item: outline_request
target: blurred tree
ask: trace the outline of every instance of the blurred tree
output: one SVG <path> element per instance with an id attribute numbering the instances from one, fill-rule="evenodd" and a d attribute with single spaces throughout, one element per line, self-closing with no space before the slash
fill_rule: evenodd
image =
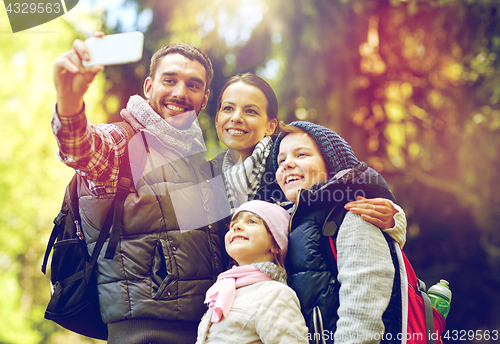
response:
<path id="1" fill-rule="evenodd" d="M 16 34 L 16 40 L 0 35 L 2 80 L 9 80 L 0 85 L 1 126 L 0 167 L 0 231 L 3 239 L 0 243 L 0 317 L 2 324 L 0 343 L 39 343 L 86 342 L 85 338 L 70 334 L 42 318 L 48 295 L 48 279 L 39 273 L 40 262 L 51 227 L 51 221 L 59 209 L 64 188 L 72 172 L 56 160 L 56 146 L 48 125 L 48 114 L 53 111 L 52 63 L 55 58 L 70 47 L 72 40 L 100 29 L 108 33 L 140 29 L 147 34 L 143 59 L 135 64 L 108 67 L 98 78 L 85 99 L 91 122 L 117 121 L 131 94 L 141 94 L 152 54 L 164 44 L 181 41 L 199 46 L 210 55 L 215 71 L 209 104 L 199 118 L 208 147 L 219 147 L 213 124 L 216 99 L 227 78 L 236 73 L 250 71 L 267 79 L 277 92 L 280 103 L 280 116 L 287 122 L 298 119 L 316 122 L 334 129 L 351 143 L 358 157 L 383 173 L 407 213 L 409 221 L 408 242 L 405 248 L 419 275 L 430 284 L 443 277 L 450 280 L 453 293 L 452 309 L 448 321 L 449 330 L 500 330 L 499 268 L 500 260 L 500 191 L 495 179 L 500 166 L 499 150 L 500 146 L 500 71 L 499 67 L 500 33 L 498 2 L 494 0 L 272 0 L 199 0 L 145 1 L 123 0 L 105 4 L 103 12 L 96 6 L 89 15 L 73 10 L 65 18 L 45 24 L 58 34 Z M 6 16 L 2 13 L 1 30 L 8 31 Z"/>

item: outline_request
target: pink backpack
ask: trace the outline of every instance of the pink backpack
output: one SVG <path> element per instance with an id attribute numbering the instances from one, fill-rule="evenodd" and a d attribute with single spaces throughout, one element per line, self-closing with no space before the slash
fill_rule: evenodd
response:
<path id="1" fill-rule="evenodd" d="M 436 309 L 432 308 L 430 300 L 427 295 L 425 283 L 417 278 L 415 273 L 409 261 L 404 253 L 398 246 L 398 258 L 401 263 L 401 256 L 404 264 L 400 264 L 400 272 L 402 275 L 402 286 L 404 286 L 403 281 L 406 279 L 407 288 L 406 293 L 403 293 L 403 328 L 401 333 L 406 335 L 406 341 L 407 344 L 418 343 L 442 343 L 441 337 L 444 332 L 446 325 L 445 319 Z M 406 304 L 407 319 L 404 317 Z M 404 302 L 405 295 L 407 298 L 407 302 Z M 405 342 L 402 338 L 402 344 Z"/>
<path id="2" fill-rule="evenodd" d="M 426 293 L 426 287 L 424 282 L 418 279 L 408 259 L 397 243 L 393 243 L 399 264 L 399 269 L 401 285 L 401 302 L 402 306 L 401 321 L 402 327 L 399 333 L 400 338 L 393 338 L 393 341 L 399 342 L 403 344 L 418 344 L 431 343 L 433 344 L 442 343 L 441 337 L 444 332 L 446 325 L 445 319 L 436 309 L 432 308 L 430 300 Z M 337 256 L 333 236 L 329 240 L 334 258 L 337 260 Z"/>

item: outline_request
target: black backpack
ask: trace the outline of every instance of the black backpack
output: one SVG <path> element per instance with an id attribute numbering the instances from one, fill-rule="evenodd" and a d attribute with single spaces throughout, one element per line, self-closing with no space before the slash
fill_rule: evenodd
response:
<path id="1" fill-rule="evenodd" d="M 107 339 L 107 326 L 103 322 L 99 307 L 97 287 L 97 259 L 111 230 L 111 235 L 106 252 L 105 258 L 112 260 L 121 234 L 123 205 L 132 182 L 127 149 L 120 167 L 118 181 L 118 188 L 97 240 L 91 256 L 88 254 L 86 242 L 81 227 L 81 221 L 79 213 L 79 204 L 77 188 L 79 183 L 84 182 L 76 172 L 66 189 L 61 210 L 54 220 L 54 226 L 46 250 L 41 270 L 45 275 L 48 259 L 53 248 L 50 279 L 52 288 L 52 295 L 45 313 L 45 318 L 52 321 L 69 330 L 85 336 L 103 340 Z M 126 130 L 129 140 L 133 135 L 133 129 L 125 122 L 115 123 Z"/>

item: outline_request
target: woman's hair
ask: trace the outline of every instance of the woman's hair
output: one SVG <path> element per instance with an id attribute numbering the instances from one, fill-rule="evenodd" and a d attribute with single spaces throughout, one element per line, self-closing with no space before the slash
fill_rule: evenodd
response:
<path id="1" fill-rule="evenodd" d="M 265 220 L 263 219 L 258 215 L 254 213 L 251 213 L 254 215 L 260 218 L 271 238 L 272 245 L 271 249 L 272 257 L 272 262 L 280 267 L 285 268 L 285 263 L 284 258 L 281 252 L 281 250 Z M 240 214 L 241 214 L 245 211 L 240 211 L 231 221 L 231 223 L 239 218 Z"/>
<path id="2" fill-rule="evenodd" d="M 241 82 L 255 87 L 262 91 L 265 96 L 267 100 L 268 105 L 266 111 L 268 118 L 268 120 L 277 119 L 278 111 L 278 101 L 275 93 L 271 86 L 263 79 L 251 73 L 246 73 L 242 74 L 238 74 L 232 77 L 226 82 L 221 91 L 218 98 L 217 103 L 217 113 L 221 110 L 221 105 L 222 97 L 225 91 L 229 86 L 238 82 Z M 273 138 L 279 134 L 279 127 L 278 125 L 272 136 Z"/>

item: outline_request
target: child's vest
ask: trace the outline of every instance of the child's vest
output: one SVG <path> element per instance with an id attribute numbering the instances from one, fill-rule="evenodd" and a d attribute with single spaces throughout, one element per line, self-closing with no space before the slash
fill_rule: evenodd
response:
<path id="1" fill-rule="evenodd" d="M 426 293 L 425 283 L 418 279 L 409 261 L 397 243 L 384 233 L 396 271 L 389 309 L 393 303 L 400 303 L 401 311 L 394 314 L 394 306 L 391 312 L 385 311 L 383 318 L 386 331 L 380 339 L 382 343 L 421 344 L 428 343 L 440 343 L 446 324 L 444 318 L 436 309 L 432 308 L 430 301 Z M 340 226 L 347 212 L 342 205 L 337 205 L 327 218 L 323 227 L 323 234 L 326 244 L 324 248 L 334 274 L 338 273 L 336 265 L 337 257 L 335 242 Z M 315 333 L 322 333 L 321 322 L 321 315 L 318 308 L 313 311 Z"/>

